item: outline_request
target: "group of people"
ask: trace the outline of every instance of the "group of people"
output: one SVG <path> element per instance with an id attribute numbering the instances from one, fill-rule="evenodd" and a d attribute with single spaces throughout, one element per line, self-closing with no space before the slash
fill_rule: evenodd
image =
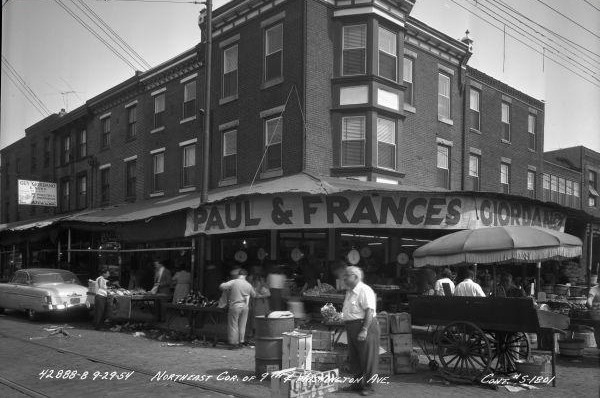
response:
<path id="1" fill-rule="evenodd" d="M 484 289 L 480 284 L 475 281 L 475 271 L 469 268 L 462 270 L 462 278 L 461 282 L 455 285 L 452 273 L 450 269 L 446 268 L 440 272 L 440 275 L 435 282 L 424 290 L 422 294 L 444 296 L 448 295 L 459 296 L 485 297 L 492 295 L 499 297 L 525 297 L 526 294 L 522 287 L 513 281 L 513 276 L 507 272 L 501 273 L 500 280 L 494 292 L 493 282 L 487 281 Z"/>

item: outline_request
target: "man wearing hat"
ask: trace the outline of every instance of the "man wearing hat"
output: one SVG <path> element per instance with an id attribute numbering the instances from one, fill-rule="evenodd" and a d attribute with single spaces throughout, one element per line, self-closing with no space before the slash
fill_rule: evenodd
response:
<path id="1" fill-rule="evenodd" d="M 445 296 L 444 288 L 444 284 L 448 284 L 451 293 L 454 294 L 455 285 L 451 278 L 452 278 L 452 271 L 448 268 L 444 268 L 441 273 L 441 278 L 436 281 L 434 285 L 435 296 Z"/>

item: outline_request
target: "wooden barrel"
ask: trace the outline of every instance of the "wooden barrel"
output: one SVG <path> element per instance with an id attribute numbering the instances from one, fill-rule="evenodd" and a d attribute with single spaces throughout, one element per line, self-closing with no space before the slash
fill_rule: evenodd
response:
<path id="1" fill-rule="evenodd" d="M 567 339 L 565 340 L 560 340 L 558 341 L 560 349 L 560 354 L 565 356 L 578 357 L 583 356 L 583 351 L 585 343 L 584 339 Z"/>
<path id="2" fill-rule="evenodd" d="M 268 373 L 282 369 L 283 334 L 281 333 L 294 331 L 294 317 L 278 318 L 268 318 L 264 316 L 255 316 L 255 322 L 256 337 L 255 344 L 255 373 L 256 377 L 261 377 L 264 373 Z"/>

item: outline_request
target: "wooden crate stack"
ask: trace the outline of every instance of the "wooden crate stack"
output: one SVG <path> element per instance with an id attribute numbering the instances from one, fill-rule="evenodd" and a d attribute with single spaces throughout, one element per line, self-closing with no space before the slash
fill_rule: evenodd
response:
<path id="1" fill-rule="evenodd" d="M 391 344 L 390 337 L 390 322 L 389 315 L 384 312 L 380 312 L 377 316 L 377 320 L 379 324 L 380 330 L 380 347 L 386 350 L 386 353 L 379 355 L 378 371 L 378 375 L 393 375 L 393 360 L 390 348 Z"/>
<path id="2" fill-rule="evenodd" d="M 300 333 L 310 334 L 312 337 L 312 347 L 311 370 L 324 371 L 338 368 L 339 369 L 343 369 L 347 368 L 348 356 L 347 350 L 334 350 L 333 343 L 334 331 L 314 330 L 299 330 Z"/>
<path id="3" fill-rule="evenodd" d="M 307 370 L 311 370 L 312 362 L 312 337 L 310 334 L 300 333 L 296 331 L 292 332 L 286 332 L 282 334 L 283 338 L 282 347 L 282 369 L 295 368 L 301 368 Z"/>
<path id="4" fill-rule="evenodd" d="M 400 374 L 415 373 L 418 362 L 418 357 L 413 351 L 413 345 L 411 323 L 411 317 L 409 313 L 398 313 L 390 315 L 390 324 L 393 359 L 393 368 L 394 374 Z"/>

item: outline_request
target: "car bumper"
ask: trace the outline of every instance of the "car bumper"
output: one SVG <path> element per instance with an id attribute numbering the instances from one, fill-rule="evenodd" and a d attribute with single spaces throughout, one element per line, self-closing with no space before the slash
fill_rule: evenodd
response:
<path id="1" fill-rule="evenodd" d="M 43 306 L 45 312 L 50 312 L 64 311 L 71 310 L 75 310 L 79 309 L 83 310 L 88 308 L 88 306 L 85 301 L 84 303 L 72 304 L 54 304 L 48 305 L 48 304 Z"/>

